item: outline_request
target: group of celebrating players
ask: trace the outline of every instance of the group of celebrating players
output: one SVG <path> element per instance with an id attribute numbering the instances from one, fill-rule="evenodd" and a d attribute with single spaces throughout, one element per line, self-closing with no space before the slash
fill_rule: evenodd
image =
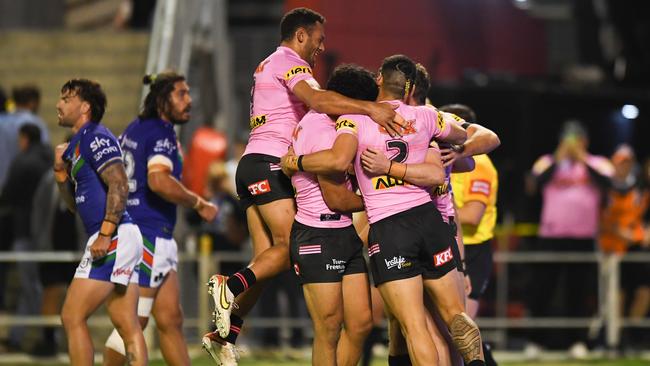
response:
<path id="1" fill-rule="evenodd" d="M 387 308 L 390 332 L 389 365 L 484 365 L 485 359 L 480 332 L 472 318 L 476 313 L 465 298 L 470 288 L 463 261 L 464 251 L 450 184 L 451 172 L 474 170 L 472 155 L 488 153 L 500 144 L 495 133 L 468 120 L 475 120 L 470 109 L 456 105 L 438 109 L 425 103 L 430 80 L 424 67 L 401 54 L 384 58 L 377 76 L 357 65 L 337 66 L 323 90 L 311 74 L 316 56 L 323 51 L 325 17 L 309 9 L 299 8 L 286 13 L 281 22 L 281 45 L 256 68 L 251 92 L 250 139 L 236 172 L 237 192 L 246 214 L 255 256 L 247 267 L 230 276 L 214 274 L 207 285 L 215 303 L 214 320 L 217 329 L 203 338 L 203 345 L 218 365 L 237 365 L 235 344 L 247 313 L 252 309 L 267 281 L 292 267 L 301 283 L 314 328 L 313 365 L 356 365 L 372 323 L 370 284 L 363 247 L 367 247 L 372 279 Z M 144 77 L 150 87 L 142 112 L 118 139 L 100 123 L 107 99 L 97 82 L 75 78 L 64 85 L 57 106 L 59 123 L 76 133 L 68 144 L 57 145 L 54 170 L 58 186 L 70 208 L 79 212 L 90 239 L 67 294 L 62 315 L 72 365 L 92 365 L 93 347 L 85 320 L 105 301 L 115 329 L 106 342 L 104 365 L 147 364 L 147 353 L 142 331 L 151 313 L 155 317 L 163 356 L 169 365 L 189 365 L 190 361 L 184 341 L 177 274 L 177 245 L 172 237 L 177 205 L 195 209 L 208 222 L 216 216 L 217 208 L 180 184 L 182 160 L 173 126 L 189 121 L 191 100 L 184 76 L 167 72 Z"/>

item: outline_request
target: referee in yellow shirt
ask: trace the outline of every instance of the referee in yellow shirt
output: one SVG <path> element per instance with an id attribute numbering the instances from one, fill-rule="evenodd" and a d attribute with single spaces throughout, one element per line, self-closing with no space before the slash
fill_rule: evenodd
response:
<path id="1" fill-rule="evenodd" d="M 493 266 L 491 241 L 494 236 L 494 231 L 497 215 L 496 205 L 498 186 L 498 174 L 490 158 L 486 154 L 473 156 L 475 163 L 475 169 L 469 172 L 452 174 L 451 183 L 455 203 L 457 210 L 457 220 L 461 223 L 465 254 L 464 260 L 466 273 L 470 278 L 472 289 L 467 300 L 467 314 L 473 318 L 477 316 L 479 305 L 479 299 L 487 287 Z M 440 110 L 456 114 L 468 122 L 476 122 L 476 116 L 473 110 L 464 105 L 456 104 L 441 107 Z M 492 352 L 486 351 L 486 364 L 488 364 L 488 355 Z"/>

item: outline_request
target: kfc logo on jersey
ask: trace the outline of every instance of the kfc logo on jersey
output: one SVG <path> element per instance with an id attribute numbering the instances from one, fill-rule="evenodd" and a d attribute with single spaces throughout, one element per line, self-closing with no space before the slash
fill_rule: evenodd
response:
<path id="1" fill-rule="evenodd" d="M 90 144 L 91 151 L 94 152 L 100 148 L 105 147 L 109 147 L 110 145 L 110 140 L 106 138 L 103 138 L 95 137 L 93 141 Z"/>
<path id="2" fill-rule="evenodd" d="M 252 184 L 248 186 L 248 189 L 252 196 L 253 195 L 257 195 L 271 192 L 271 188 L 269 184 L 268 180 L 264 180 Z"/>
<path id="3" fill-rule="evenodd" d="M 453 259 L 453 255 L 450 247 L 444 251 L 440 252 L 441 253 L 434 254 L 433 259 L 434 257 L 434 266 L 438 267 L 443 265 L 447 263 Z"/>

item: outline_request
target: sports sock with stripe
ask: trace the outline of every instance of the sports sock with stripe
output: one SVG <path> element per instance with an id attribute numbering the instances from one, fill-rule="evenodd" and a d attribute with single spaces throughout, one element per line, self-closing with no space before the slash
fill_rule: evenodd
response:
<path id="1" fill-rule="evenodd" d="M 255 284 L 256 280 L 256 276 L 250 268 L 246 268 L 238 272 L 228 278 L 227 283 L 228 288 L 233 294 L 236 297 L 243 292 Z"/>

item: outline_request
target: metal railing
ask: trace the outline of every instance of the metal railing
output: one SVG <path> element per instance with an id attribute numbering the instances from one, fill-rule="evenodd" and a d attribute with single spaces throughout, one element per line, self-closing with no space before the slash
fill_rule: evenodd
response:
<path id="1" fill-rule="evenodd" d="M 497 267 L 496 288 L 496 317 L 478 318 L 478 324 L 485 329 L 496 329 L 495 343 L 505 346 L 507 342 L 507 329 L 528 328 L 583 328 L 606 327 L 606 342 L 609 347 L 616 347 L 620 340 L 620 330 L 625 327 L 650 327 L 650 319 L 630 319 L 622 316 L 619 307 L 619 286 L 620 264 L 630 262 L 639 263 L 650 262 L 650 254 L 642 253 L 624 257 L 594 253 L 512 252 L 496 252 L 493 258 Z M 525 318 L 508 318 L 507 313 L 509 277 L 507 269 L 508 264 L 525 263 L 577 263 L 577 262 L 598 264 L 599 301 L 597 314 L 593 317 L 583 318 L 561 317 Z M 207 331 L 207 327 L 210 323 L 210 301 L 205 286 L 211 274 L 220 272 L 220 265 L 225 262 L 239 262 L 246 263 L 251 258 L 248 253 L 232 252 L 212 253 L 212 242 L 204 235 L 199 240 L 199 251 L 195 254 L 179 253 L 179 262 L 184 263 L 196 263 L 197 269 L 198 316 L 184 319 L 185 326 L 195 328 L 199 337 Z M 16 262 L 77 262 L 81 256 L 80 252 L 0 252 L 0 264 Z M 247 328 L 276 328 L 311 327 L 310 319 L 298 319 L 282 317 L 274 318 L 249 318 L 246 323 Z M 0 315 L 0 324 L 7 326 L 19 325 L 32 326 L 61 325 L 59 316 L 26 316 Z M 97 316 L 89 319 L 89 325 L 97 327 L 113 327 L 107 316 Z"/>

